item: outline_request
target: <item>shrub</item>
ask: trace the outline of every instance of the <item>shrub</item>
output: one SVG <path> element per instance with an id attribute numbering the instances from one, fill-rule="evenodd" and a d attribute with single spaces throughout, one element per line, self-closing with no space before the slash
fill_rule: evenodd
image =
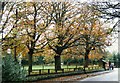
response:
<path id="1" fill-rule="evenodd" d="M 19 65 L 18 63 L 14 61 L 13 57 L 9 54 L 5 54 L 7 55 L 4 57 L 3 56 L 2 63 L 2 81 L 9 81 L 7 82 L 12 81 L 24 81 L 26 76 L 25 71 L 26 70 L 23 70 L 21 66 L 20 67 L 20 63 Z"/>
<path id="2" fill-rule="evenodd" d="M 28 65 L 29 61 L 28 63 L 28 60 L 24 59 L 22 59 L 21 63 L 24 67 L 24 65 Z"/>

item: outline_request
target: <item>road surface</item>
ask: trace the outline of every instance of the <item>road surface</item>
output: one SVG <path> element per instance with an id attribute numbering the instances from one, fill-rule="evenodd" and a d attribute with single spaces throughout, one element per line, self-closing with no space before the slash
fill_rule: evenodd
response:
<path id="1" fill-rule="evenodd" d="M 118 81 L 118 69 L 116 67 L 114 70 L 110 70 L 110 73 L 100 75 L 93 77 L 87 78 L 79 81 Z"/>

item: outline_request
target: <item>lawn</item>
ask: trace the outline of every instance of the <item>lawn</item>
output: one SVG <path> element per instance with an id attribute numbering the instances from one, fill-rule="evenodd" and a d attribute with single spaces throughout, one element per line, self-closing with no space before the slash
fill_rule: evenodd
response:
<path id="1" fill-rule="evenodd" d="M 55 73 L 55 66 L 53 65 L 33 65 L 32 69 L 34 70 L 30 73 L 33 74 L 39 74 L 41 72 L 41 74 L 47 74 L 48 73 L 48 69 L 50 69 L 50 73 Z M 74 65 L 68 65 L 70 66 L 65 65 L 61 65 L 62 69 L 64 69 L 64 72 L 67 72 L 74 71 L 74 68 L 83 68 L 83 66 L 77 65 L 78 66 Z M 93 65 L 90 65 L 89 68 L 86 68 L 87 72 L 89 69 L 89 71 L 96 70 L 95 66 L 96 67 L 98 68 L 96 69 L 100 69 L 98 67 L 100 66 L 96 65 L 95 65 L 93 69 Z M 24 66 L 24 69 L 27 70 L 28 70 L 28 66 Z M 63 71 L 59 71 L 57 72 L 61 72 Z M 40 69 L 41 71 L 39 71 Z"/>
<path id="2" fill-rule="evenodd" d="M 32 69 L 55 69 L 55 66 L 53 65 L 34 65 L 33 64 Z M 63 65 L 60 67 L 65 68 L 76 68 L 76 65 L 72 65 L 66 66 L 68 65 Z M 28 70 L 28 66 L 24 66 L 25 69 Z M 82 67 L 84 66 L 77 66 L 77 68 Z"/>

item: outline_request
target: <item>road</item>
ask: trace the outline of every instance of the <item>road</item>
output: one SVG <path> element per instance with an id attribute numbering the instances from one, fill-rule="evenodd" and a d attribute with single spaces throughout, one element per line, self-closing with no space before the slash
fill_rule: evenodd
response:
<path id="1" fill-rule="evenodd" d="M 110 73 L 100 75 L 88 78 L 81 80 L 79 81 L 118 81 L 118 69 L 116 67 L 114 70 L 110 70 Z"/>

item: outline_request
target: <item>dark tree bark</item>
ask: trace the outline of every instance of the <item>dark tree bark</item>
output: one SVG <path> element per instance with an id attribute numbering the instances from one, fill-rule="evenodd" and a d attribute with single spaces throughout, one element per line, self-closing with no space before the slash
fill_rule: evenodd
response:
<path id="1" fill-rule="evenodd" d="M 57 50 L 55 50 L 56 54 L 56 56 L 54 56 L 55 62 L 55 70 L 60 70 L 61 68 L 61 54 L 63 51 L 64 50 L 63 47 L 57 46 L 56 47 Z"/>
<path id="2" fill-rule="evenodd" d="M 61 56 L 59 55 L 54 57 L 55 61 L 55 70 L 60 70 L 61 68 Z"/>
<path id="3" fill-rule="evenodd" d="M 89 56 L 88 58 L 89 52 L 86 52 L 85 57 L 85 62 L 84 66 L 87 67 L 88 67 L 89 63 Z"/>
<path id="4" fill-rule="evenodd" d="M 85 74 L 86 72 L 85 68 L 88 67 L 89 63 L 89 57 L 88 56 L 90 52 L 91 51 L 86 49 L 85 55 L 84 59 L 85 58 L 84 66 L 84 70 Z"/>
<path id="5" fill-rule="evenodd" d="M 29 65 L 28 72 L 29 76 L 31 71 L 32 73 L 32 64 L 33 60 L 32 62 L 33 49 L 30 49 L 28 53 Z"/>
<path id="6" fill-rule="evenodd" d="M 17 61 L 17 56 L 16 58 L 17 54 L 16 52 L 17 46 L 15 46 L 14 49 L 14 58 L 16 63 Z M 16 15 L 15 13 L 16 17 L 15 26 L 17 28 L 18 16 L 18 10 L 16 8 Z M 15 33 L 15 39 L 16 37 L 17 33 L 16 35 Z M 16 43 L 17 43 L 16 39 L 15 42 Z M 13 28 L 14 28 L 14 27 L 13 26 Z"/>
<path id="7" fill-rule="evenodd" d="M 17 55 L 16 50 L 17 46 L 15 46 L 14 49 L 14 58 L 16 63 L 17 61 L 17 56 L 16 58 Z"/>

